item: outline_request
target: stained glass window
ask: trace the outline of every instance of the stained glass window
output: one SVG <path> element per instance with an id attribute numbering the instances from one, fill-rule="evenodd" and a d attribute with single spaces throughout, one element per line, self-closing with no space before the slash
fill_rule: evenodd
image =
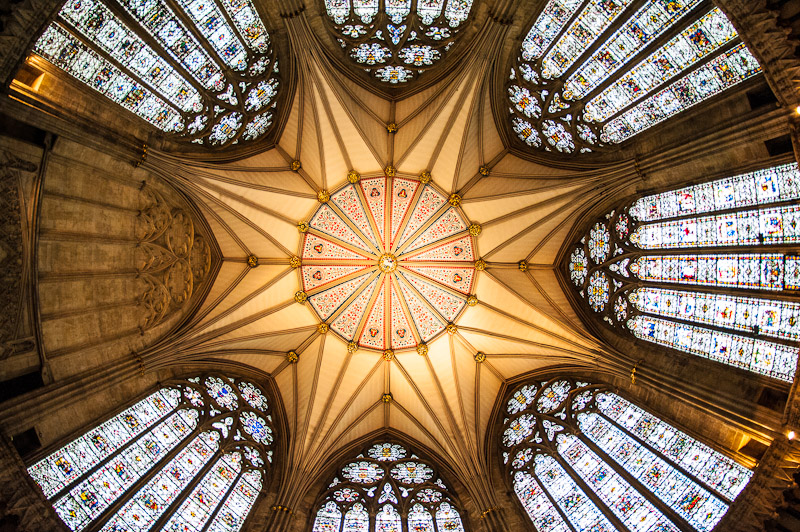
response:
<path id="1" fill-rule="evenodd" d="M 612 326 L 622 328 L 643 340 L 791 383 L 797 367 L 800 332 L 800 300 L 791 299 L 800 287 L 800 257 L 787 252 L 787 245 L 796 245 L 800 237 L 800 221 L 797 204 L 800 197 L 800 172 L 795 162 L 643 197 L 593 223 L 587 236 L 577 243 L 569 258 L 567 268 L 570 278 L 587 304 Z"/>
<path id="2" fill-rule="evenodd" d="M 109 531 L 128 530 L 133 526 L 140 531 L 154 530 L 217 531 L 234 532 L 240 529 L 261 491 L 272 455 L 273 434 L 271 414 L 264 393 L 254 383 L 210 375 L 206 377 L 174 381 L 30 466 L 28 470 L 68 527 L 76 532 L 86 529 Z M 258 430 L 247 420 L 258 420 Z"/>
<path id="3" fill-rule="evenodd" d="M 734 27 L 720 10 L 701 0 L 649 0 L 645 3 L 620 0 L 599 2 L 594 0 L 549 0 L 523 40 L 507 84 L 511 125 L 521 140 L 532 147 L 565 153 L 596 151 L 621 142 L 761 72 L 760 65 L 740 40 Z"/>
<path id="4" fill-rule="evenodd" d="M 334 479 L 318 501 L 312 532 L 441 532 L 446 531 L 463 532 L 464 528 L 454 495 L 438 475 L 434 467 L 406 449 L 402 444 L 391 442 L 379 442 L 369 446 L 355 459 L 341 464 Z"/>
<path id="5" fill-rule="evenodd" d="M 33 53 L 165 132 L 187 141 L 213 146 L 226 145 L 261 137 L 271 125 L 279 83 L 277 58 L 268 34 L 251 0 L 179 0 L 173 4 L 162 0 L 69 0 L 33 46 Z"/>
<path id="6" fill-rule="evenodd" d="M 473 0 L 386 0 L 380 3 L 375 0 L 324 0 L 334 36 L 353 61 L 371 75 L 383 82 L 392 85 L 402 84 L 414 79 L 440 61 L 453 45 L 456 34 L 462 29 L 471 9 Z"/>
<path id="7" fill-rule="evenodd" d="M 582 530 L 680 531 L 688 528 L 708 532 L 715 527 L 752 476 L 752 471 L 601 386 L 569 379 L 556 380 L 527 384 L 512 392 L 503 429 L 505 468 L 518 499 L 539 532 Z M 521 422 L 530 427 L 522 438 L 512 437 Z M 520 394 L 533 396 L 520 410 L 516 398 Z"/>
<path id="8" fill-rule="evenodd" d="M 320 205 L 311 217 L 302 248 L 302 267 L 297 270 L 311 309 L 347 342 L 354 342 L 362 347 L 381 351 L 411 349 L 438 336 L 466 307 L 475 280 L 475 238 L 470 232 L 470 223 L 461 209 L 448 201 L 448 196 L 429 182 L 423 183 L 417 179 L 377 177 L 346 184 L 332 194 L 329 201 Z"/>

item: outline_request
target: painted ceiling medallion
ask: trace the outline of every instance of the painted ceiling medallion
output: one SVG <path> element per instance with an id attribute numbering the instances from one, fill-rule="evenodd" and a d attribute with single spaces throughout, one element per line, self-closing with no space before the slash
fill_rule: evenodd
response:
<path id="1" fill-rule="evenodd" d="M 310 306 L 322 321 L 349 343 L 378 351 L 410 349 L 429 341 L 441 333 L 464 309 L 474 284 L 476 252 L 474 237 L 469 232 L 470 223 L 458 206 L 451 205 L 446 195 L 429 183 L 398 177 L 379 177 L 346 184 L 331 195 L 330 201 L 319 206 L 311 218 L 302 243 L 300 277 Z"/>

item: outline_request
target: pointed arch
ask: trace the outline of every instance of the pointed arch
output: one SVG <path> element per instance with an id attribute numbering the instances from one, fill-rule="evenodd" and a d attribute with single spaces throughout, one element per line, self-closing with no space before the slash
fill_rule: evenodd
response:
<path id="1" fill-rule="evenodd" d="M 576 379 L 557 377 L 549 380 L 537 379 L 516 385 L 503 401 L 504 418 L 500 434 L 503 462 L 507 480 L 537 530 L 583 530 L 595 526 L 599 530 L 668 530 L 673 531 L 712 530 L 750 480 L 752 471 L 604 386 Z"/>
<path id="2" fill-rule="evenodd" d="M 172 380 L 28 467 L 28 473 L 38 485 L 64 523 L 73 531 L 122 530 L 133 525 L 142 530 L 164 529 L 239 531 L 270 477 L 270 466 L 273 460 L 275 434 L 269 400 L 259 386 L 249 381 L 210 374 L 197 377 Z"/>
<path id="3" fill-rule="evenodd" d="M 574 244 L 565 269 L 584 304 L 608 325 L 645 341 L 786 382 L 792 382 L 797 369 L 798 351 L 796 341 L 800 334 L 800 304 L 795 293 L 800 287 L 800 260 L 793 247 L 800 241 L 800 172 L 795 162 L 642 197 L 619 207 L 594 222 L 586 235 Z"/>

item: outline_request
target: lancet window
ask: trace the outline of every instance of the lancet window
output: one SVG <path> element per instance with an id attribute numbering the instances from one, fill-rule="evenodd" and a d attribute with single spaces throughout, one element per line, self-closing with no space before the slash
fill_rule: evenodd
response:
<path id="1" fill-rule="evenodd" d="M 234 532 L 240 530 L 266 482 L 273 455 L 274 429 L 267 398 L 254 383 L 220 376 L 209 375 L 171 382 L 30 466 L 27 471 L 40 487 L 66 525 L 73 531 L 139 531 L 176 530 L 198 532 Z"/>
<path id="2" fill-rule="evenodd" d="M 464 526 L 454 495 L 439 476 L 432 465 L 418 457 L 400 444 L 387 442 L 372 445 L 353 460 L 343 464 L 325 492 L 321 496 L 311 532 L 399 532 L 403 531 L 424 532 L 464 532 Z"/>
<path id="3" fill-rule="evenodd" d="M 68 0 L 34 45 L 32 52 L 159 129 L 180 139 L 210 146 L 219 146 L 257 139 L 265 133 L 272 123 L 279 83 L 277 58 L 269 35 L 251 0 Z"/>
<path id="4" fill-rule="evenodd" d="M 517 388 L 509 397 L 502 430 L 503 460 L 516 496 L 539 532 L 570 532 L 580 530 L 612 531 L 619 530 L 658 532 L 694 530 L 709 531 L 716 526 L 751 478 L 752 471 L 636 405 L 598 385 L 570 379 L 530 382 Z"/>
<path id="5" fill-rule="evenodd" d="M 523 41 L 506 85 L 512 129 L 528 146 L 561 153 L 589 152 L 617 144 L 761 72 L 760 65 L 742 42 L 728 18 L 708 0 L 649 0 L 643 3 L 630 0 L 548 0 Z"/>
<path id="6" fill-rule="evenodd" d="M 474 0 L 325 0 L 328 17 L 333 25 L 333 32 L 340 45 L 357 64 L 383 82 L 391 84 L 405 83 L 417 77 L 443 58 L 453 45 L 455 36 L 463 27 L 469 15 Z"/>
<path id="7" fill-rule="evenodd" d="M 797 366 L 800 331 L 800 255 L 796 254 L 800 235 L 800 175 L 796 162 L 640 198 L 597 221 L 570 253 L 569 274 L 583 300 L 611 326 L 621 328 L 646 341 L 789 382 L 793 380 Z"/>

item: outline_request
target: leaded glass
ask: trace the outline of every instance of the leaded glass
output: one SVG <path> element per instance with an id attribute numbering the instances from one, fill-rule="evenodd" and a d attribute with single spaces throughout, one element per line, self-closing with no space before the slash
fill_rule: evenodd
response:
<path id="1" fill-rule="evenodd" d="M 589 234 L 576 243 L 565 269 L 590 308 L 603 315 L 604 322 L 629 331 L 637 338 L 686 353 L 789 382 L 793 380 L 799 353 L 795 343 L 800 337 L 800 303 L 781 297 L 800 288 L 800 264 L 797 256 L 780 252 L 800 242 L 800 211 L 795 204 L 800 197 L 800 173 L 796 162 L 728 177 L 643 197 L 591 224 Z M 592 262 L 584 261 L 587 255 L 600 257 Z M 595 251 L 601 247 L 608 250 L 605 254 Z"/>
<path id="2" fill-rule="evenodd" d="M 548 0 L 523 41 L 507 84 L 511 125 L 521 141 L 532 147 L 565 153 L 586 153 L 617 144 L 654 125 L 761 72 L 758 62 L 741 42 L 733 26 L 718 8 L 708 8 L 706 3 L 696 0 L 634 2 L 630 0 L 599 1 L 593 0 Z"/>
<path id="3" fill-rule="evenodd" d="M 445 483 L 437 475 L 434 467 L 406 449 L 402 444 L 386 441 L 369 445 L 355 460 L 346 462 L 339 467 L 342 477 L 337 477 L 320 497 L 316 505 L 317 511 L 312 532 L 340 532 L 338 524 L 342 523 L 342 531 L 366 532 L 370 530 L 388 532 L 440 532 L 444 531 L 463 532 L 464 528 L 459 511 Z"/>
<path id="4" fill-rule="evenodd" d="M 471 9 L 473 0 L 387 0 L 379 5 L 384 9 L 385 17 L 378 16 L 379 4 L 377 0 L 352 0 L 352 11 L 350 0 L 325 0 L 332 33 L 350 57 L 370 75 L 385 83 L 392 85 L 405 83 L 414 79 L 440 61 L 453 45 L 455 35 L 462 29 Z"/>
<path id="5" fill-rule="evenodd" d="M 710 532 L 715 527 L 752 476 L 751 471 L 601 386 L 564 379 L 532 384 L 538 391 L 528 407 L 522 410 L 508 408 L 504 427 L 514 426 L 524 416 L 533 428 L 523 439 L 511 441 L 503 438 L 503 448 L 516 458 L 505 467 L 518 499 L 539 532 L 564 532 L 573 530 L 617 530 L 611 523 L 618 519 L 628 530 L 651 531 L 678 531 L 688 528 Z M 555 389 L 569 390 L 564 397 L 552 398 Z M 512 399 L 522 387 L 510 393 Z"/>
<path id="6" fill-rule="evenodd" d="M 40 485 L 61 519 L 73 530 L 126 530 L 130 527 L 143 531 L 151 529 L 236 532 L 241 528 L 261 489 L 265 460 L 271 460 L 272 427 L 251 409 L 252 404 L 234 390 L 247 390 L 250 397 L 259 397 L 259 412 L 271 419 L 263 393 L 254 384 L 216 376 L 208 376 L 204 381 L 194 379 L 175 382 L 154 393 L 30 467 L 31 477 Z M 221 415 L 213 406 L 220 389 L 227 390 L 225 403 L 235 412 Z M 248 419 L 260 419 L 260 431 L 247 431 Z M 108 516 L 106 510 L 115 504 L 118 508 Z M 257 436 L 263 433 L 269 434 L 269 438 Z M 54 478 L 58 471 L 66 473 Z"/>
<path id="7" fill-rule="evenodd" d="M 193 143 L 216 145 L 225 145 L 261 137 L 272 121 L 272 110 L 256 115 L 257 111 L 274 107 L 279 84 L 277 62 L 268 34 L 251 0 L 221 1 L 179 0 L 174 4 L 161 0 L 69 0 L 33 46 L 34 53 L 163 131 Z M 113 12 L 116 4 L 127 14 L 124 21 Z M 237 72 L 234 77 L 226 72 L 229 67 Z"/>
<path id="8" fill-rule="evenodd" d="M 313 532 L 339 532 L 342 518 L 342 514 L 335 502 L 329 500 L 323 507 L 318 510 L 313 527 Z"/>

